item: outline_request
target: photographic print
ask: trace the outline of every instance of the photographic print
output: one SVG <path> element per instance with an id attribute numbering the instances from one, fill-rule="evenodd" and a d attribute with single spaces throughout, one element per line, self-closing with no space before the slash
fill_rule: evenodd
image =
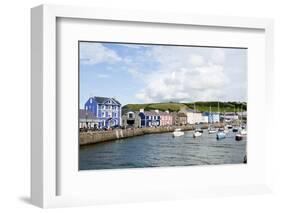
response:
<path id="1" fill-rule="evenodd" d="M 86 41 L 79 41 L 79 70 L 79 166 L 79 170 L 140 168 L 203 165 L 236 164 L 247 163 L 247 48 L 189 46 L 179 45 L 123 43 Z"/>

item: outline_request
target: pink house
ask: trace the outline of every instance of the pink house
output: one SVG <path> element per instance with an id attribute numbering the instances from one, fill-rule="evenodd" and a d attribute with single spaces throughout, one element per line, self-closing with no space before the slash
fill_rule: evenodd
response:
<path id="1" fill-rule="evenodd" d="M 173 118 L 172 114 L 169 113 L 169 111 L 164 111 L 166 112 L 162 112 L 158 113 L 160 114 L 160 126 L 169 126 L 173 124 Z"/>

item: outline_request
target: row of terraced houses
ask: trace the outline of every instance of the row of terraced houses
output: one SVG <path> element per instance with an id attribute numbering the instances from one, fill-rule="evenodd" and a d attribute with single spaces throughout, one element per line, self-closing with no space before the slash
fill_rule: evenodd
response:
<path id="1" fill-rule="evenodd" d="M 84 109 L 80 109 L 79 115 L 80 123 L 80 129 L 85 127 L 89 128 L 106 128 L 118 126 L 140 128 L 145 127 L 162 126 L 181 125 L 203 123 L 214 123 L 219 122 L 221 118 L 218 113 L 204 112 L 203 113 L 193 110 L 187 109 L 183 109 L 178 112 L 174 112 L 154 110 L 146 111 L 143 108 L 138 111 L 128 111 L 122 115 L 122 106 L 120 102 L 114 98 L 100 97 L 90 97 L 84 105 Z M 238 115 L 234 113 L 230 113 L 227 115 L 227 119 L 234 120 L 238 119 Z"/>

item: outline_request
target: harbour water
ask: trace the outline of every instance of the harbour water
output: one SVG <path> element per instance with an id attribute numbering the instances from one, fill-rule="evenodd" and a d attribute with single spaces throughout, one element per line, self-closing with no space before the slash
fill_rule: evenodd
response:
<path id="1" fill-rule="evenodd" d="M 235 141 L 235 134 L 230 130 L 225 139 L 219 140 L 216 139 L 216 134 L 208 134 L 207 130 L 204 130 L 203 136 L 196 138 L 192 137 L 193 132 L 191 131 L 185 132 L 184 136 L 176 137 L 172 137 L 172 133 L 151 134 L 119 140 L 111 141 L 95 144 L 83 146 L 80 146 L 79 157 L 79 170 L 108 169 L 131 168 L 160 167 L 180 166 L 203 165 L 230 164 L 238 164 L 243 163 L 244 157 L 246 154 L 246 137 L 241 141 Z"/>

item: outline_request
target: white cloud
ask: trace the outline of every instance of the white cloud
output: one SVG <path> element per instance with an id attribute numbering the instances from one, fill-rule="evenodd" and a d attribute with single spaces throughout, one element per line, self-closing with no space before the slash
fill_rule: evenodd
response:
<path id="1" fill-rule="evenodd" d="M 187 48 L 186 48 L 156 46 L 146 53 L 148 58 L 158 61 L 159 65 L 159 69 L 155 70 L 148 74 L 143 74 L 143 76 L 145 87 L 136 94 L 136 97 L 142 101 L 147 102 L 175 101 L 182 102 L 187 102 L 197 100 L 205 101 L 209 100 L 221 100 L 227 95 L 223 88 L 231 81 L 226 74 L 224 66 L 225 54 L 223 50 L 219 50 L 209 51 L 203 54 L 198 53 L 194 54 Z"/>
<path id="2" fill-rule="evenodd" d="M 204 58 L 202 56 L 198 55 L 190 55 L 189 58 L 189 63 L 195 66 L 200 66 L 204 64 Z"/>
<path id="3" fill-rule="evenodd" d="M 121 59 L 116 52 L 106 47 L 99 43 L 91 43 L 84 42 L 80 43 L 80 54 L 81 52 L 80 59 L 81 63 L 91 64 L 104 63 L 102 62 L 111 63 L 117 62 L 122 60 Z"/>

